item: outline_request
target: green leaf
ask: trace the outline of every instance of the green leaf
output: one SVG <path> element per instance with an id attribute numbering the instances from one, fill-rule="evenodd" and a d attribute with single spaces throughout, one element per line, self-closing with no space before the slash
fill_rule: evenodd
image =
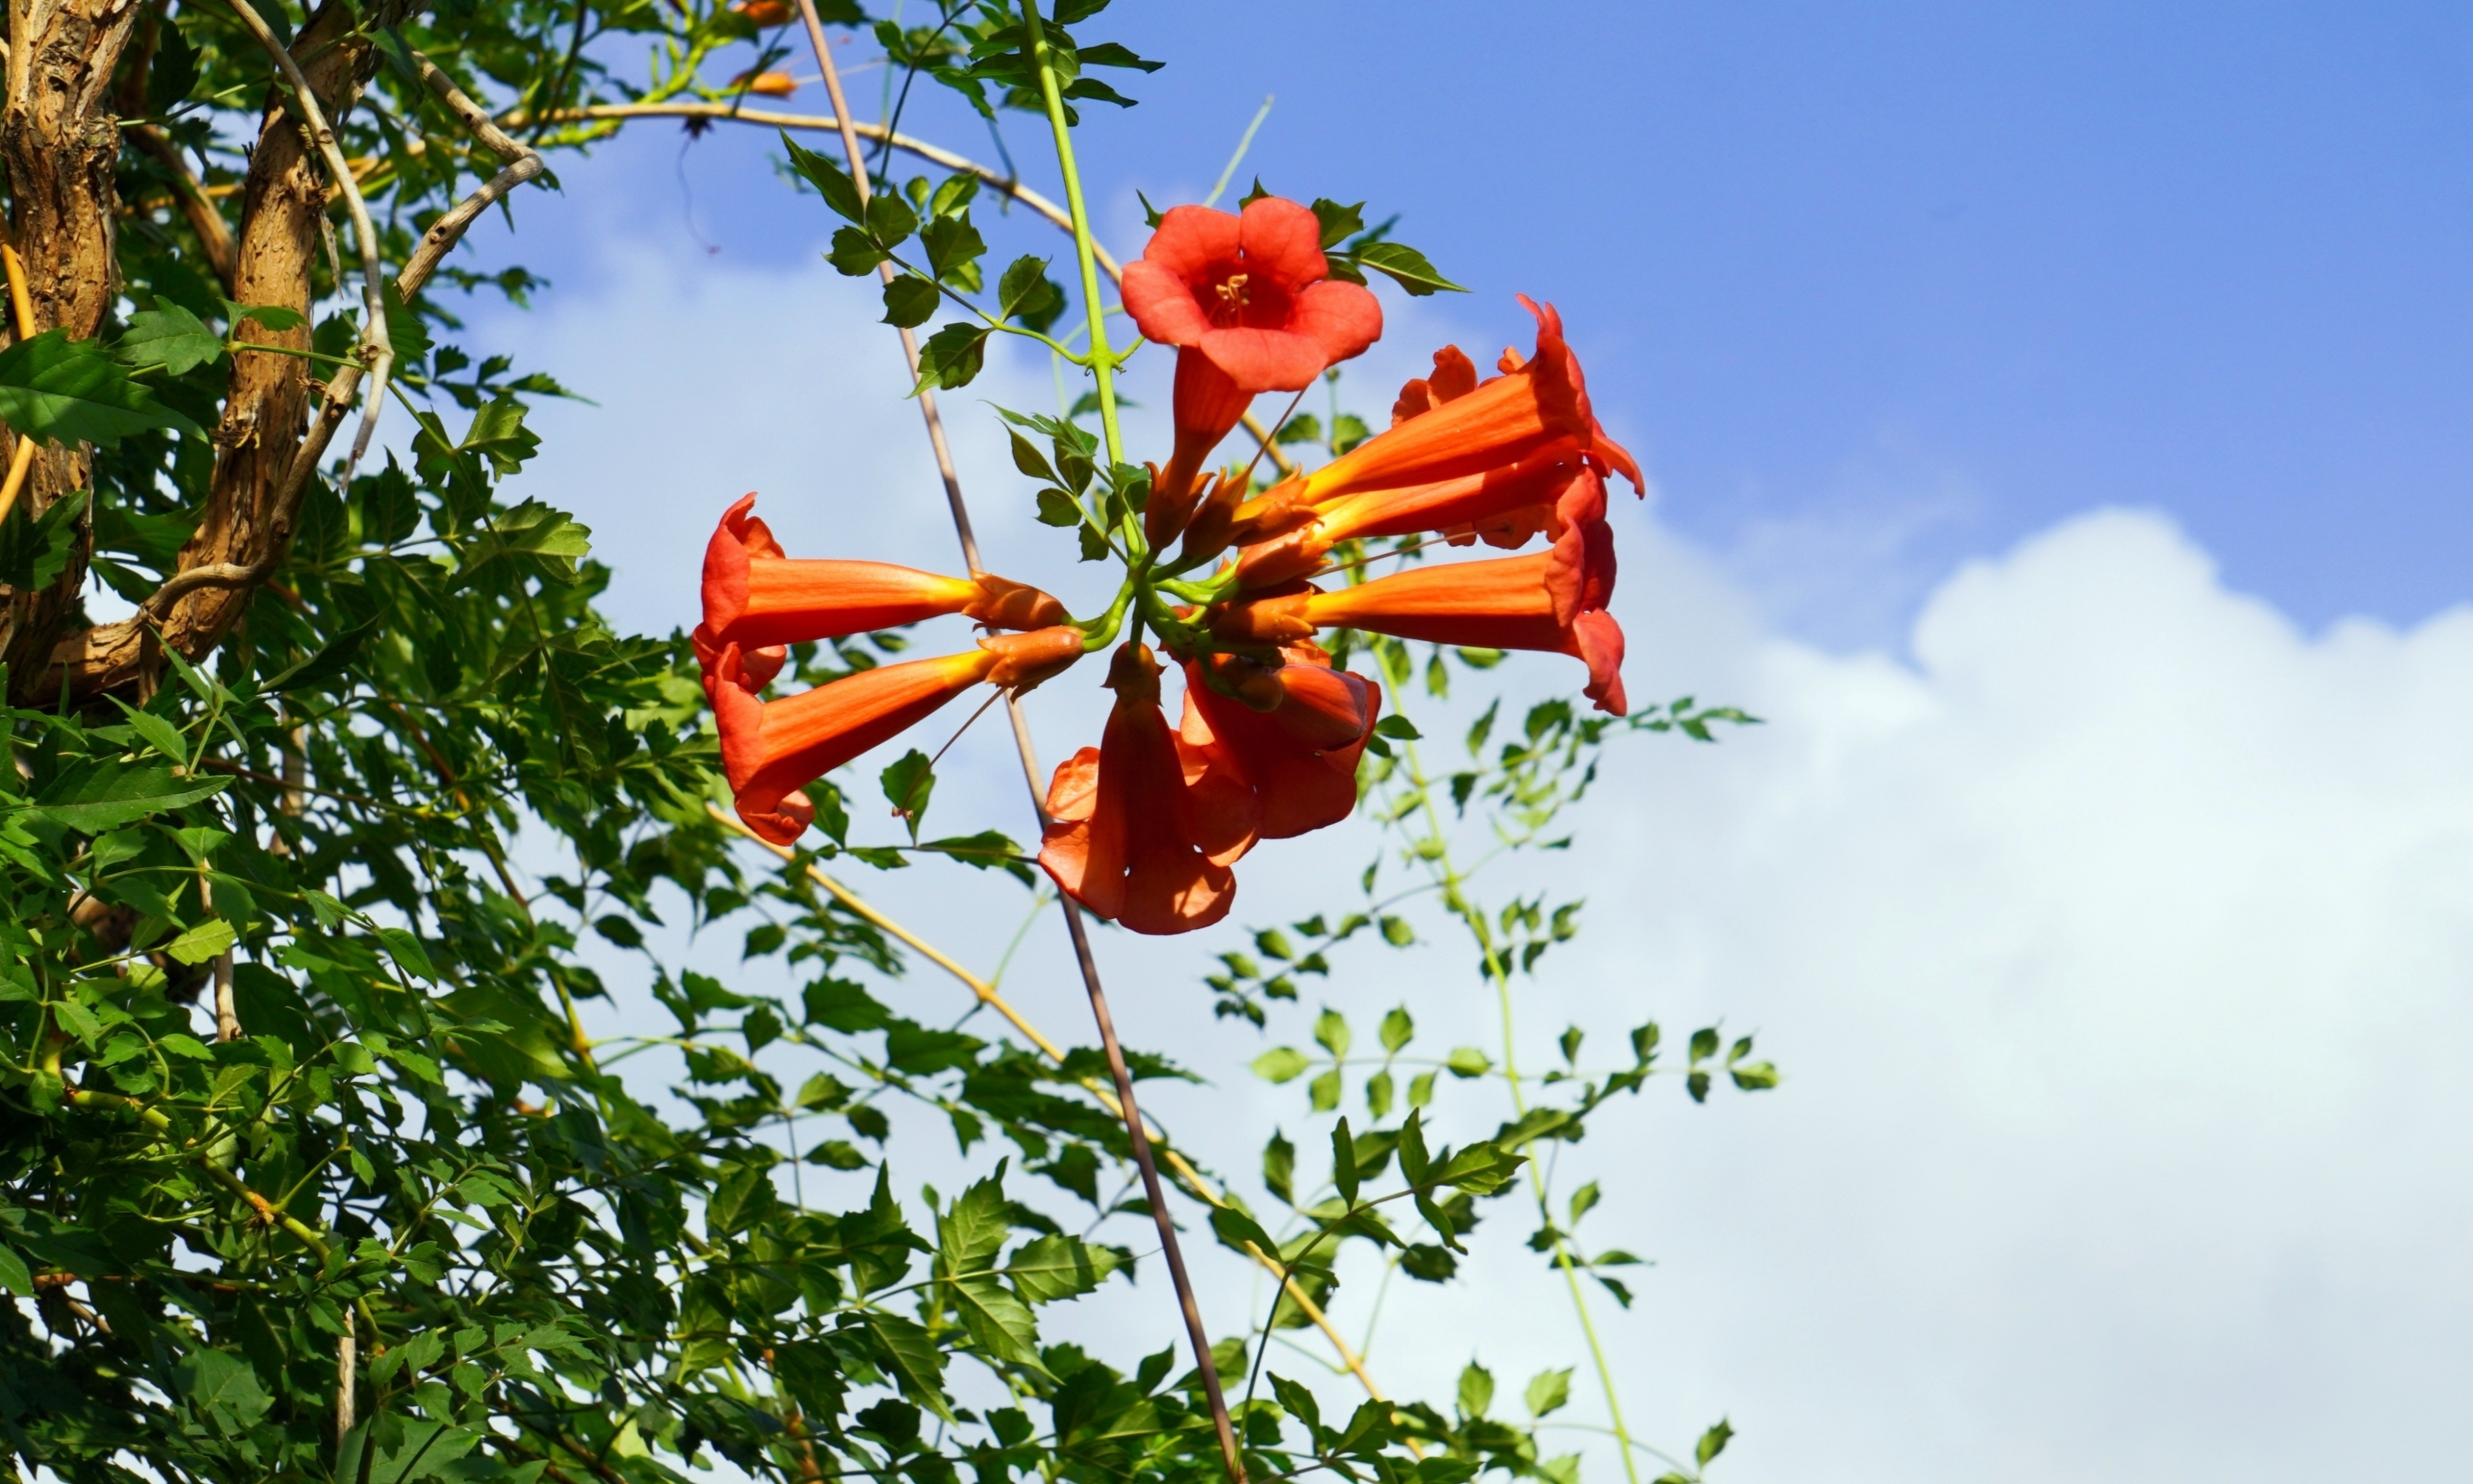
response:
<path id="1" fill-rule="evenodd" d="M 1532 1378 L 1525 1388 L 1525 1402 L 1531 1416 L 1542 1419 L 1568 1403 L 1573 1369 L 1543 1371 Z"/>
<path id="2" fill-rule="evenodd" d="M 943 1352 L 926 1329 L 915 1323 L 887 1313 L 870 1312 L 864 1325 L 903 1394 L 949 1423 L 956 1422 L 942 1390 Z"/>
<path id="3" fill-rule="evenodd" d="M 1002 1270 L 1025 1302 L 1036 1304 L 1055 1302 L 1094 1291 L 1111 1274 L 1131 1267 L 1130 1256 L 1118 1249 L 1092 1244 L 1074 1237 L 1047 1233 L 1016 1250 Z"/>
<path id="4" fill-rule="evenodd" d="M 1472 1419 L 1484 1417 L 1490 1407 L 1495 1393 L 1495 1383 L 1491 1374 L 1473 1361 L 1462 1371 L 1457 1387 L 1457 1405 L 1463 1414 Z"/>
<path id="5" fill-rule="evenodd" d="M 836 229 L 826 257 L 843 275 L 857 276 L 872 273 L 891 255 L 876 246 L 862 227 L 845 227 Z"/>
<path id="6" fill-rule="evenodd" d="M 829 209 L 851 223 L 863 223 L 865 212 L 855 182 L 847 171 L 828 157 L 802 147 L 784 131 L 780 135 L 793 169 L 817 188 Z"/>
<path id="7" fill-rule="evenodd" d="M 1411 741 L 1421 739 L 1423 734 L 1405 716 L 1394 713 L 1382 717 L 1377 724 L 1375 730 L 1383 736 L 1395 739 Z"/>
<path id="8" fill-rule="evenodd" d="M 1695 1447 L 1695 1460 L 1704 1468 L 1721 1452 L 1735 1434 L 1729 1420 L 1723 1420 L 1706 1430 Z"/>
<path id="9" fill-rule="evenodd" d="M 1058 476 L 1041 451 L 1018 431 L 1008 429 L 1012 458 L 1018 470 L 1031 478 L 1053 484 L 1058 482 Z M 1064 521 L 1050 521 L 1054 524 L 1070 524 L 1070 519 Z M 1046 502 L 1043 499 L 1042 505 L 1044 512 Z"/>
<path id="10" fill-rule="evenodd" d="M 934 217 L 948 217 L 964 211 L 979 191 L 981 181 L 975 174 L 965 171 L 950 176 L 936 188 L 928 209 Z"/>
<path id="11" fill-rule="evenodd" d="M 158 368 L 171 376 L 180 376 L 197 366 L 212 364 L 225 355 L 225 341 L 193 313 L 156 295 L 152 298 L 154 308 L 131 315 L 128 327 L 111 347 L 112 356 L 132 370 Z"/>
<path id="12" fill-rule="evenodd" d="M 124 437 L 150 430 L 170 429 L 203 437 L 203 430 L 186 417 L 157 403 L 149 388 L 131 379 L 124 368 L 93 341 L 70 341 L 63 330 L 55 329 L 0 349 L 0 420 L 15 432 L 54 445 L 82 442 L 114 449 Z"/>
<path id="13" fill-rule="evenodd" d="M 920 234 L 921 245 L 926 255 L 931 275 L 939 280 L 950 282 L 987 251 L 984 241 L 966 217 L 939 216 L 928 222 Z"/>
<path id="14" fill-rule="evenodd" d="M 36 1295 L 32 1275 L 24 1258 L 5 1243 L 0 1243 L 0 1288 L 18 1298 L 31 1298 Z"/>
<path id="15" fill-rule="evenodd" d="M 1381 931 L 1386 943 L 1395 947 L 1410 946 L 1416 941 L 1413 926 L 1404 918 L 1392 915 L 1385 915 L 1381 919 L 1380 925 Z"/>
<path id="16" fill-rule="evenodd" d="M 92 834 L 125 826 L 216 795 L 228 787 L 228 780 L 199 781 L 177 777 L 173 769 L 162 764 L 128 763 L 108 759 L 70 765 L 36 799 L 34 813 L 56 825 L 82 833 Z"/>
<path id="17" fill-rule="evenodd" d="M 1269 1190 L 1285 1204 L 1294 1205 L 1293 1177 L 1295 1161 L 1295 1149 L 1282 1132 L 1276 1131 L 1265 1146 L 1262 1158 L 1264 1184 Z"/>
<path id="18" fill-rule="evenodd" d="M 1051 487 L 1038 491 L 1036 496 L 1037 510 L 1036 518 L 1044 524 L 1057 527 L 1072 527 L 1082 524 L 1084 513 L 1072 496 L 1063 490 Z"/>
<path id="19" fill-rule="evenodd" d="M 1407 1011 L 1402 1005 L 1385 1014 L 1380 1025 L 1380 1039 L 1386 1052 L 1396 1054 L 1409 1043 L 1413 1036 L 1413 1022 Z"/>
<path id="20" fill-rule="evenodd" d="M 197 56 L 177 24 L 164 23 L 156 29 L 155 48 L 147 67 L 144 108 L 145 114 L 158 117 L 169 114 L 188 100 L 200 78 Z"/>
<path id="21" fill-rule="evenodd" d="M 229 923 L 221 920 L 208 920 L 186 929 L 168 945 L 165 950 L 180 963 L 193 966 L 205 963 L 229 949 L 235 941 L 235 934 Z"/>
<path id="22" fill-rule="evenodd" d="M 1310 1433 L 1322 1430 L 1322 1424 L 1317 1400 L 1306 1387 L 1271 1372 L 1268 1378 L 1282 1407 L 1306 1425 Z M 1317 1442 L 1316 1451 L 1322 1451 Z"/>
<path id="23" fill-rule="evenodd" d="M 465 550 L 461 571 L 468 575 L 497 557 L 512 555 L 526 555 L 570 563 L 587 556 L 590 549 L 590 530 L 564 513 L 537 500 L 529 499 L 495 515 L 484 536 Z"/>
<path id="24" fill-rule="evenodd" d="M 1741 1064 L 1730 1069 L 1730 1075 L 1737 1089 L 1747 1091 L 1774 1089 L 1779 1085 L 1780 1074 L 1772 1063 L 1765 1062 Z"/>
<path id="25" fill-rule="evenodd" d="M 913 748 L 880 772 L 880 785 L 895 813 L 905 821 L 914 845 L 918 840 L 921 825 L 936 781 L 931 761 L 924 753 Z"/>
<path id="26" fill-rule="evenodd" d="M 956 389 L 967 385 L 977 376 L 983 366 L 986 340 L 994 332 L 985 326 L 958 321 L 938 330 L 921 347 L 921 375 L 918 389 Z"/>
<path id="27" fill-rule="evenodd" d="M 1347 1118 L 1343 1116 L 1339 1119 L 1331 1136 L 1333 1164 L 1333 1180 L 1343 1201 L 1353 1207 L 1356 1203 L 1360 1182 L 1355 1143 Z"/>
<path id="28" fill-rule="evenodd" d="M 1038 1352 L 1036 1323 L 1026 1304 L 1011 1290 L 992 1278 L 966 1279 L 950 1285 L 948 1297 L 969 1333 L 991 1356 L 1044 1374 Z"/>
<path id="29" fill-rule="evenodd" d="M 943 295 L 935 283 L 915 275 L 901 274 L 883 285 L 882 296 L 885 311 L 882 323 L 911 328 L 924 323 L 933 317 Z"/>
<path id="30" fill-rule="evenodd" d="M 476 452 L 488 459 L 500 478 L 513 475 L 539 450 L 540 437 L 523 426 L 528 408 L 512 395 L 501 395 L 475 411 L 465 437 L 458 445 L 460 451 Z"/>
<path id="31" fill-rule="evenodd" d="M 1049 260 L 1024 255 L 1013 260 L 999 279 L 997 290 L 1000 320 L 1020 320 L 1026 327 L 1044 333 L 1068 307 L 1064 289 L 1045 275 Z"/>
<path id="32" fill-rule="evenodd" d="M 1353 1042 L 1352 1032 L 1344 1017 L 1335 1011 L 1327 1008 L 1318 1015 L 1314 1029 L 1314 1040 L 1335 1058 L 1345 1058 Z"/>
<path id="33" fill-rule="evenodd" d="M 306 314 L 284 306 L 241 304 L 226 299 L 221 301 L 235 334 L 244 321 L 253 322 L 266 331 L 277 333 L 301 327 L 309 323 Z"/>
<path id="34" fill-rule="evenodd" d="M 1285 1084 L 1308 1070 L 1313 1064 L 1304 1053 L 1289 1047 L 1277 1047 L 1261 1055 L 1251 1064 L 1251 1069 L 1258 1075 L 1275 1084 Z"/>
<path id="35" fill-rule="evenodd" d="M 1334 1067 L 1316 1076 L 1309 1085 L 1310 1106 L 1317 1112 L 1330 1112 L 1337 1107 L 1342 1089 L 1342 1076 L 1340 1070 Z"/>
<path id="36" fill-rule="evenodd" d="M 87 491 L 71 491 L 53 502 L 38 517 L 34 515 L 31 501 L 20 500 L 0 527 L 0 584 L 25 590 L 47 587 L 65 570 L 82 539 L 80 517 L 89 501 Z"/>
<path id="37" fill-rule="evenodd" d="M 1006 1201 L 999 1179 L 993 1177 L 974 1183 L 938 1217 L 939 1255 L 948 1276 L 957 1277 L 988 1269 L 1011 1232 Z"/>
<path id="38" fill-rule="evenodd" d="M 1327 250 L 1364 230 L 1362 215 L 1363 202 L 1351 204 L 1343 204 L 1325 199 L 1316 199 L 1310 205 L 1321 227 L 1320 246 Z"/>
<path id="39" fill-rule="evenodd" d="M 187 751 L 179 730 L 168 720 L 152 712 L 132 707 L 115 696 L 109 698 L 122 712 L 129 725 L 153 748 L 172 759 L 175 764 L 185 767 L 188 761 Z"/>
<path id="40" fill-rule="evenodd" d="M 1213 1232 L 1225 1246 L 1241 1253 L 1250 1244 L 1264 1255 L 1276 1257 L 1280 1251 L 1279 1243 L 1250 1215 L 1233 1206 L 1213 1207 L 1209 1218 Z"/>
<path id="41" fill-rule="evenodd" d="M 1706 1027 L 1693 1033 L 1689 1044 L 1689 1065 L 1694 1065 L 1716 1054 L 1720 1042 L 1719 1033 L 1715 1027 Z"/>
<path id="42" fill-rule="evenodd" d="M 1354 255 L 1357 262 L 1391 278 L 1413 297 L 1426 297 L 1440 291 L 1468 292 L 1465 288 L 1442 276 L 1418 250 L 1395 242 L 1374 242 L 1359 248 Z"/>

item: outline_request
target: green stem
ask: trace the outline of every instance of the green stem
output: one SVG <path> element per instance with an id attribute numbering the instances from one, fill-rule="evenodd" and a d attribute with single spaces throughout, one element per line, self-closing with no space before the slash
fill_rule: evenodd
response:
<path id="1" fill-rule="evenodd" d="M 1497 992 L 1502 1028 L 1502 1072 L 1518 1117 L 1524 1117 L 1528 1110 L 1517 1066 L 1513 1002 L 1506 969 L 1484 915 L 1469 902 L 1460 889 L 1463 878 L 1452 859 L 1447 837 L 1414 745 L 1405 741 L 1401 744 L 1412 785 L 1417 789 L 1434 848 L 1430 865 L 1441 880 L 1448 908 L 1460 919 L 1479 946 L 1487 973 Z M 1551 1233 L 1554 1260 L 1564 1275 L 1606 1402 L 1614 1435 L 1620 1440 L 1627 1481 L 1640 1484 L 1633 1442 L 1621 1413 L 1616 1382 L 1594 1323 L 1574 1261 L 1552 1215 L 1545 1178 L 1538 1161 L 1532 1158 L 1525 1164 L 1544 1228 Z"/>
<path id="2" fill-rule="evenodd" d="M 1032 63 L 1036 68 L 1059 159 L 1085 297 L 1086 318 L 1091 344 L 1090 362 L 1099 401 L 1106 449 L 1112 466 L 1125 462 L 1113 377 L 1117 361 L 1107 336 L 1094 248 L 1062 95 L 1035 0 L 1021 0 L 1020 9 Z"/>

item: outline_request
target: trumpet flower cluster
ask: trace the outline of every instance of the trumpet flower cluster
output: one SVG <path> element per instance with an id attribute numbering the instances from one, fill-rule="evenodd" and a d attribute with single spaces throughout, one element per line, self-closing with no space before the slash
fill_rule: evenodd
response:
<path id="1" fill-rule="evenodd" d="M 1489 377 L 1454 346 L 1399 393 L 1390 427 L 1325 465 L 1257 491 L 1244 474 L 1203 470 L 1259 392 L 1300 390 L 1380 337 L 1381 308 L 1362 285 L 1329 278 L 1314 213 L 1293 202 L 1262 196 L 1235 214 L 1188 205 L 1170 209 L 1123 280 L 1125 307 L 1147 340 L 1176 347 L 1173 446 L 1166 464 L 1131 478 L 1125 516 L 1102 533 L 1126 572 L 1107 611 L 1078 620 L 1045 591 L 987 573 L 953 578 L 873 562 L 788 559 L 745 496 L 726 513 L 707 550 L 696 648 L 740 818 L 764 839 L 789 845 L 813 820 L 804 787 L 982 684 L 1019 695 L 1103 649 L 1115 702 L 1099 740 L 1059 765 L 1048 789 L 1040 865 L 1088 911 L 1138 932 L 1167 935 L 1210 925 L 1230 910 L 1236 862 L 1262 840 L 1289 838 L 1343 820 L 1356 805 L 1357 766 L 1381 712 L 1379 683 L 1334 665 L 1317 636 L 1344 629 L 1468 647 L 1560 652 L 1584 661 L 1587 696 L 1604 712 L 1624 713 L 1622 632 L 1607 610 L 1617 574 L 1605 480 L 1618 474 L 1641 491 L 1637 463 L 1599 427 L 1557 313 L 1522 298 L 1538 323 L 1530 354 L 1505 350 Z M 970 651 L 861 671 L 785 698 L 762 700 L 793 642 L 839 637 L 949 613 L 968 614 L 985 631 Z M 1333 561 L 1353 540 L 1423 537 L 1439 545 L 1541 548 L 1524 555 L 1415 564 L 1373 580 Z M 1168 724 L 1161 681 L 1172 666 L 1182 684 L 1179 720 Z"/>

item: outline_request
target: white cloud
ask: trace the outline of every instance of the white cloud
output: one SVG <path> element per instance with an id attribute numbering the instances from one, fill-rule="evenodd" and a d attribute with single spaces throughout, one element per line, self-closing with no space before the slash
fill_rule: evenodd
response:
<path id="1" fill-rule="evenodd" d="M 1601 1122 L 1569 1159 L 1609 1185 L 1589 1235 L 1655 1257 L 1632 1312 L 1598 1311 L 1639 1433 L 1672 1444 L 1727 1411 L 1743 1430 L 1719 1479 L 2295 1479 L 2437 1471 L 2455 1452 L 2447 1402 L 2473 1381 L 2461 1338 L 2473 1305 L 2459 1251 L 2473 1203 L 2457 1135 L 2473 1110 L 2455 1068 L 2473 1025 L 2473 612 L 2450 612 L 2405 633 L 2352 623 L 2314 636 L 2221 585 L 2206 559 L 2157 515 L 2103 511 L 1951 576 L 1914 623 L 1910 661 L 1822 653 L 1763 631 L 1759 604 L 1636 514 L 1623 534 L 1633 692 L 1741 702 L 1768 722 L 1714 749 L 1643 739 L 1618 754 L 1560 884 L 1590 896 L 1589 932 L 1522 1008 L 1535 1060 L 1567 1017 L 1613 1033 L 1650 1014 L 1674 1033 L 1722 1014 L 1788 1068 L 1783 1090 L 1694 1111 L 1667 1089 Z M 540 416 L 550 437 L 528 491 L 576 506 L 619 571 L 618 612 L 646 627 L 685 621 L 696 552 L 720 504 L 753 487 L 794 549 L 951 564 L 940 495 L 885 334 L 828 274 L 682 273 L 645 259 L 605 303 L 556 305 L 520 326 L 532 355 L 604 403 Z M 1489 1226 L 1477 1289 L 1394 1291 L 1374 1362 L 1395 1392 L 1440 1397 L 1474 1349 L 1513 1391 L 1533 1369 L 1582 1358 L 1558 1284 L 1536 1271 L 1507 1215 Z M 1221 1087 L 1158 1093 L 1160 1110 L 1225 1168 L 1246 1170 L 1267 1123 L 1296 1117 L 1294 1092 L 1250 1083 L 1253 1033 L 1212 1020 L 1195 977 L 1204 943 L 1136 943 L 1103 940 L 1127 1034 L 1203 1067 Z M 994 566 L 1041 580 L 1058 570 L 1058 543 L 993 494 L 1015 487 L 978 395 L 1051 403 L 1040 367 L 1000 361 L 986 387 L 948 399 Z M 1333 997 L 1356 1012 L 1408 999 L 1440 1043 L 1484 1036 L 1491 1014 L 1454 949 L 1400 962 L 1366 953 Z M 1342 888 L 1369 842 L 1336 835 L 1267 848 L 1241 867 L 1240 920 L 1266 922 Z M 967 740 L 938 806 L 951 825 L 1024 826 L 1020 778 L 994 729 Z M 988 963 L 1018 916 L 916 872 L 870 888 Z M 1062 1029 L 1081 1023 L 1056 933 L 1039 927 L 1011 984 L 1033 1016 Z M 1062 682 L 1039 702 L 1048 761 L 1095 727 L 1095 691 Z M 1074 1323 L 1169 1333 L 1159 1281 Z M 1215 1327 L 1233 1328 L 1246 1280 L 1210 1262 Z M 1361 1323 L 1372 1285 L 1343 1293 L 1338 1312 Z M 652 322 L 695 327 L 636 349 Z M 1519 683 L 1569 682 L 1542 658 Z M 1584 1369 L 1570 1416 L 1596 1418 Z"/>

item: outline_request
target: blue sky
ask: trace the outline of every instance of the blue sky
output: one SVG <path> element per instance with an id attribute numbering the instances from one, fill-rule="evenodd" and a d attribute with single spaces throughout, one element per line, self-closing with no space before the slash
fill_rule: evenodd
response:
<path id="1" fill-rule="evenodd" d="M 1837 645 L 1888 642 L 1957 558 L 1996 550 L 2069 513 L 2106 503 L 2163 508 L 2221 561 L 2227 579 L 2315 627 L 2348 612 L 2410 622 L 2461 599 L 2473 529 L 2473 12 L 2431 5 L 1548 5 L 1521 27 L 1482 5 L 1183 4 L 1117 7 L 1086 27 L 1171 64 L 1130 84 L 1138 109 L 1094 108 L 1082 146 L 1101 215 L 1120 247 L 1139 245 L 1132 190 L 1163 203 L 1200 196 L 1265 93 L 1279 100 L 1244 165 L 1283 193 L 1367 200 L 1477 295 L 1438 306 L 1456 323 L 1501 341 L 1519 335 L 1514 291 L 1554 299 L 1570 318 L 1611 421 L 1636 441 L 1659 482 L 1664 521 L 1727 556 L 1798 631 Z M 809 261 L 826 224 L 786 204 L 759 132 L 717 132 L 686 151 L 667 123 L 647 126 L 565 175 L 579 196 L 623 187 L 624 208 L 529 203 L 521 253 L 572 294 L 592 292 L 608 232 L 689 246 L 681 175 L 692 190 L 694 233 L 736 268 Z M 918 99 L 904 128 L 991 157 L 986 129 L 936 97 Z M 1034 119 L 1010 117 L 1005 132 L 1029 180 L 1052 178 Z M 859 73 L 852 89 L 872 113 L 882 74 Z M 809 85 L 787 107 L 823 112 L 822 88 Z"/>

